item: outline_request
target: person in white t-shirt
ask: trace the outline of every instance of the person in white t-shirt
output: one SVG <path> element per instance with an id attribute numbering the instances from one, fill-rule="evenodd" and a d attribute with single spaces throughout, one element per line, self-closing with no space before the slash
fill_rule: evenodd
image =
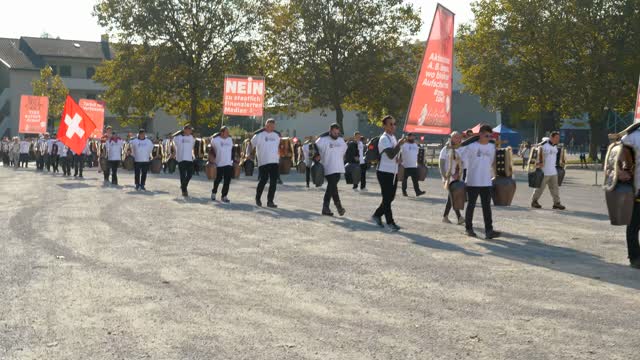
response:
<path id="1" fill-rule="evenodd" d="M 280 133 L 275 131 L 276 123 L 274 119 L 268 119 L 265 124 L 264 128 L 256 132 L 251 140 L 252 146 L 256 149 L 256 153 L 259 166 L 259 181 L 257 187 L 255 200 L 257 206 L 262 207 L 261 197 L 268 180 L 269 188 L 267 196 L 267 207 L 272 208 L 278 208 L 274 201 L 277 184 L 279 177 L 279 165 L 280 157 L 279 153 L 280 137 Z"/>
<path id="2" fill-rule="evenodd" d="M 347 148 L 347 144 L 340 135 L 340 129 L 339 125 L 334 123 L 330 127 L 329 133 L 321 137 L 315 142 L 319 153 L 320 161 L 324 168 L 327 185 L 323 201 L 322 215 L 334 216 L 330 209 L 330 202 L 332 198 L 340 217 L 346 212 L 341 203 L 338 191 L 338 183 L 340 179 L 340 175 L 345 173 L 344 158 Z"/>
<path id="3" fill-rule="evenodd" d="M 447 181 L 446 176 L 448 169 L 454 165 L 450 163 L 450 153 L 452 153 L 454 161 L 457 157 L 455 150 L 462 140 L 462 135 L 457 131 L 453 131 L 450 136 L 450 142 L 442 148 L 439 157 L 439 166 L 440 172 L 443 182 Z M 446 204 L 442 222 L 445 223 L 451 223 L 448 217 L 452 206 L 451 196 L 447 196 L 447 202 Z M 464 224 L 464 219 L 461 215 L 460 210 L 454 209 L 454 211 L 457 217 L 458 226 Z M 448 181 L 456 181 L 460 180 L 460 174 L 451 174 L 451 179 Z"/>
<path id="4" fill-rule="evenodd" d="M 183 134 L 175 136 L 173 140 L 174 148 L 175 146 L 176 159 L 179 169 L 182 195 L 184 197 L 188 197 L 188 185 L 194 173 L 194 153 L 195 139 L 192 135 L 193 128 L 189 125 L 185 125 L 183 129 Z"/>
<path id="5" fill-rule="evenodd" d="M 376 174 L 380 185 L 382 196 L 382 202 L 373 215 L 372 219 L 376 225 L 383 228 L 382 217 L 384 214 L 387 225 L 391 231 L 399 231 L 400 227 L 394 222 L 391 206 L 396 194 L 397 188 L 398 155 L 402 145 L 406 142 L 406 138 L 402 137 L 399 141 L 395 139 L 396 123 L 396 119 L 391 116 L 385 116 L 382 121 L 385 132 L 380 136 L 378 143 L 378 149 L 380 156 L 377 172 Z"/>
<path id="6" fill-rule="evenodd" d="M 544 175 L 542 185 L 534 191 L 531 201 L 531 206 L 538 209 L 542 207 L 538 201 L 542 195 L 546 187 L 548 186 L 553 199 L 553 209 L 561 210 L 565 210 L 565 206 L 562 205 L 560 200 L 559 191 L 557 167 L 557 158 L 558 152 L 557 145 L 560 139 L 560 135 L 559 132 L 552 132 L 549 138 L 541 147 L 542 161 L 537 164 L 537 167 L 543 169 Z"/>
<path id="7" fill-rule="evenodd" d="M 108 167 L 104 174 L 105 184 L 109 181 L 109 176 L 111 176 L 111 183 L 114 185 L 118 185 L 118 181 L 117 172 L 119 166 L 122 159 L 122 151 L 125 143 L 124 140 L 118 137 L 117 133 L 110 131 L 111 134 L 105 145 L 107 161 L 108 161 Z"/>
<path id="8" fill-rule="evenodd" d="M 465 215 L 465 227 L 467 235 L 473 237 L 477 236 L 473 229 L 473 215 L 478 197 L 480 197 L 482 206 L 485 229 L 485 235 L 486 239 L 492 239 L 500 236 L 501 234 L 493 229 L 491 205 L 491 198 L 493 171 L 493 166 L 496 156 L 496 151 L 495 144 L 490 142 L 493 132 L 491 126 L 487 125 L 482 125 L 480 129 L 478 140 L 467 145 L 463 146 L 456 150 L 457 153 L 467 166 L 466 180 L 468 199 L 468 203 Z"/>
<path id="9" fill-rule="evenodd" d="M 229 131 L 227 127 L 223 126 L 218 134 L 212 138 L 211 145 L 214 150 L 216 155 L 215 160 L 217 171 L 212 191 L 211 198 L 215 202 L 219 185 L 223 180 L 223 185 L 221 193 L 222 197 L 221 200 L 225 203 L 229 203 L 228 194 L 231 180 L 233 176 L 233 141 L 229 135 Z"/>
<path id="10" fill-rule="evenodd" d="M 308 188 L 310 187 L 311 171 L 311 167 L 313 163 L 313 159 L 311 159 L 310 152 L 311 147 L 313 144 L 313 137 L 311 136 L 306 137 L 301 149 L 302 153 L 303 160 L 305 165 L 305 175 L 306 187 Z"/>
<path id="11" fill-rule="evenodd" d="M 145 129 L 140 129 L 137 138 L 130 141 L 130 145 L 134 159 L 134 179 L 136 190 L 146 191 L 145 185 L 148 172 L 151 162 L 151 156 L 154 146 L 153 142 L 147 138 Z"/>
<path id="12" fill-rule="evenodd" d="M 358 132 L 356 132 L 355 138 L 357 142 L 358 148 L 359 164 L 361 172 L 360 177 L 360 191 L 366 191 L 366 178 L 368 165 L 365 160 L 365 147 L 366 149 L 365 138 Z M 357 184 L 354 183 L 354 189 L 356 188 Z"/>
<path id="13" fill-rule="evenodd" d="M 628 249 L 628 255 L 631 267 L 640 269 L 640 244 L 639 240 L 640 222 L 640 166 L 637 165 L 640 164 L 640 128 L 622 137 L 622 143 L 633 148 L 635 155 L 635 173 L 632 173 L 632 167 L 624 172 L 624 168 L 619 174 L 619 181 L 624 182 L 631 182 L 633 178 L 635 190 L 639 192 L 636 195 L 636 200 L 633 207 L 631 222 L 626 229 L 626 237 Z"/>
<path id="14" fill-rule="evenodd" d="M 402 165 L 404 168 L 404 176 L 402 180 L 402 190 L 403 196 L 408 196 L 407 189 L 408 186 L 407 181 L 410 176 L 411 178 L 416 196 L 421 196 L 427 192 L 420 190 L 418 179 L 418 173 L 417 169 L 418 165 L 418 154 L 419 148 L 415 141 L 415 135 L 411 133 L 406 134 L 407 139 L 407 143 L 403 144 L 401 148 L 401 152 L 400 156 Z"/>
<path id="15" fill-rule="evenodd" d="M 31 145 L 31 143 L 29 139 L 28 138 L 24 138 L 20 143 L 20 147 L 19 164 L 20 167 L 28 168 L 29 157 L 29 153 Z"/>

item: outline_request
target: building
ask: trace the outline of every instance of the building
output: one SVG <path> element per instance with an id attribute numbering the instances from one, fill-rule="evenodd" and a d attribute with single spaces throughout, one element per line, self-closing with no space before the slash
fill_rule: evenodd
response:
<path id="1" fill-rule="evenodd" d="M 0 136 L 16 136 L 19 120 L 19 104 L 21 95 L 27 95 L 32 94 L 32 82 L 39 77 L 39 71 L 47 65 L 51 66 L 55 74 L 60 75 L 71 96 L 77 101 L 82 98 L 91 99 L 99 98 L 106 89 L 103 85 L 93 80 L 97 68 L 103 61 L 111 59 L 113 55 L 113 50 L 106 35 L 99 42 L 95 42 L 29 37 L 22 37 L 18 39 L 0 38 Z M 177 128 L 177 120 L 160 110 L 146 125 L 148 133 L 163 135 Z M 135 131 L 135 129 L 123 129 L 119 128 L 115 115 L 110 113 L 107 105 L 107 110 L 105 114 L 105 125 L 111 125 L 119 131 Z"/>

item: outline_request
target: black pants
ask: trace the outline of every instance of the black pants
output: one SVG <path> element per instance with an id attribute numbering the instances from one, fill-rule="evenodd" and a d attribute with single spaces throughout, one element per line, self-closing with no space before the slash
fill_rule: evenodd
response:
<path id="1" fill-rule="evenodd" d="M 522 168 L 523 170 L 526 169 L 526 168 L 528 164 L 528 160 L 530 160 L 526 157 L 523 158 Z"/>
<path id="2" fill-rule="evenodd" d="M 267 198 L 268 202 L 272 202 L 274 201 L 278 178 L 279 178 L 279 165 L 274 163 L 275 164 L 268 164 L 259 166 L 259 180 L 256 192 L 256 199 L 260 200 L 266 184 L 269 180 L 269 188 Z"/>
<path id="3" fill-rule="evenodd" d="M 467 187 L 468 201 L 465 216 L 465 226 L 467 230 L 472 230 L 473 226 L 473 215 L 478 197 L 480 197 L 482 206 L 485 230 L 487 232 L 493 231 L 491 205 L 491 187 Z"/>
<path id="4" fill-rule="evenodd" d="M 117 160 L 113 161 L 109 160 L 107 169 L 104 173 L 104 177 L 105 181 L 109 181 L 109 177 L 111 174 L 111 180 L 112 184 L 116 185 L 118 184 L 117 171 L 118 168 L 121 162 Z"/>
<path id="5" fill-rule="evenodd" d="M 377 171 L 377 178 L 381 188 L 382 198 L 382 202 L 375 212 L 373 216 L 380 217 L 384 214 L 387 224 L 395 224 L 392 213 L 391 204 L 395 198 L 396 193 L 397 189 L 397 176 L 391 173 L 379 171 Z"/>
<path id="6" fill-rule="evenodd" d="M 71 162 L 73 161 L 72 157 L 66 156 L 62 157 L 60 157 L 59 161 L 62 168 L 63 174 L 64 175 L 70 175 L 71 166 Z"/>
<path id="7" fill-rule="evenodd" d="M 147 174 L 150 166 L 150 162 L 135 162 L 134 165 L 134 177 L 135 184 L 136 186 L 140 185 L 144 187 L 146 183 Z"/>
<path id="8" fill-rule="evenodd" d="M 28 166 L 29 156 L 28 152 L 27 154 L 21 153 L 19 157 L 19 166 L 27 168 Z"/>
<path id="9" fill-rule="evenodd" d="M 42 171 L 43 169 L 44 171 L 45 164 L 48 159 L 48 155 L 40 155 L 36 162 L 37 169 Z"/>
<path id="10" fill-rule="evenodd" d="M 448 217 L 449 214 L 451 209 L 452 209 L 452 204 L 451 197 L 450 194 L 447 198 L 447 202 L 445 208 L 444 214 L 443 215 L 444 217 Z M 460 210 L 454 209 L 455 215 L 456 213 L 457 218 L 460 218 L 461 216 Z"/>
<path id="11" fill-rule="evenodd" d="M 78 176 L 83 177 L 83 173 L 85 157 L 82 153 L 78 155 L 74 155 L 73 159 L 74 163 L 74 176 Z"/>
<path id="12" fill-rule="evenodd" d="M 326 182 L 327 180 L 327 185 L 323 201 L 323 208 L 329 208 L 331 199 L 333 199 L 335 207 L 339 209 L 342 208 L 341 203 L 339 196 L 338 189 L 338 183 L 340 179 L 340 173 L 335 173 L 337 174 L 332 174 L 325 176 Z"/>
<path id="13" fill-rule="evenodd" d="M 411 177 L 415 193 L 417 194 L 421 191 L 419 186 L 417 168 L 405 168 L 404 173 L 404 177 L 402 180 L 402 190 L 403 194 L 406 193 L 407 189 L 407 181 L 409 177 Z"/>
<path id="14" fill-rule="evenodd" d="M 305 170 L 306 186 L 308 187 L 310 186 L 311 170 L 311 166 L 307 166 L 306 165 Z"/>
<path id="15" fill-rule="evenodd" d="M 53 170 L 54 174 L 55 173 L 59 172 L 58 165 L 59 167 L 59 162 L 60 158 L 59 155 L 52 155 L 51 158 L 51 163 Z"/>
<path id="16" fill-rule="evenodd" d="M 212 191 L 213 194 L 217 194 L 218 187 L 221 181 L 223 181 L 222 193 L 222 197 L 226 197 L 228 195 L 230 184 L 231 179 L 233 175 L 233 166 L 230 165 L 228 166 L 217 167 L 216 179 L 215 179 Z"/>
<path id="17" fill-rule="evenodd" d="M 178 163 L 180 176 L 181 188 L 183 192 L 187 192 L 188 185 L 193 175 L 194 171 L 194 165 L 193 161 L 182 161 Z"/>
<path id="18" fill-rule="evenodd" d="M 628 250 L 628 255 L 630 260 L 640 260 L 640 245 L 639 241 L 640 221 L 640 192 L 636 198 L 632 214 L 632 219 L 630 225 L 628 225 L 626 230 L 627 234 L 626 234 Z"/>

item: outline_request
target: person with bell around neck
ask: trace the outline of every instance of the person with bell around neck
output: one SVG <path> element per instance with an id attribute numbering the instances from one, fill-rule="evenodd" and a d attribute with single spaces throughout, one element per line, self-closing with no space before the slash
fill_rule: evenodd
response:
<path id="1" fill-rule="evenodd" d="M 381 188 L 382 198 L 382 202 L 373 214 L 372 219 L 376 225 L 383 228 L 382 217 L 384 215 L 388 228 L 393 232 L 399 231 L 400 227 L 395 222 L 393 217 L 391 205 L 395 197 L 397 189 L 398 155 L 401 150 L 402 145 L 406 142 L 406 138 L 402 138 L 398 141 L 395 136 L 395 133 L 397 124 L 396 119 L 391 116 L 385 116 L 382 121 L 384 132 L 380 137 L 378 143 L 378 150 L 380 157 L 376 175 Z"/>
<path id="2" fill-rule="evenodd" d="M 401 146 L 401 154 L 400 154 L 402 166 L 404 167 L 404 175 L 402 181 L 402 190 L 403 196 L 408 196 L 407 189 L 407 181 L 410 176 L 411 178 L 416 196 L 420 196 L 426 193 L 420 189 L 418 178 L 418 154 L 419 148 L 415 141 L 415 135 L 412 133 L 407 133 L 407 142 Z"/>
<path id="3" fill-rule="evenodd" d="M 257 206 L 262 207 L 261 197 L 268 180 L 269 182 L 269 188 L 267 196 L 267 206 L 270 208 L 278 208 L 274 201 L 277 184 L 279 177 L 279 165 L 280 157 L 279 153 L 280 133 L 275 131 L 276 123 L 274 119 L 268 119 L 265 124 L 264 128 L 256 132 L 250 142 L 256 150 L 257 158 L 259 166 L 259 180 L 256 191 L 256 196 L 255 200 Z"/>
<path id="4" fill-rule="evenodd" d="M 565 210 L 565 206 L 562 205 L 560 200 L 559 191 L 557 167 L 557 160 L 558 150 L 557 145 L 560 140 L 560 136 L 559 132 L 552 132 L 547 140 L 541 147 L 542 161 L 537 164 L 537 167 L 542 169 L 544 176 L 543 181 L 541 186 L 535 190 L 532 196 L 531 203 L 532 208 L 538 209 L 542 207 L 538 202 L 546 187 L 548 186 L 553 200 L 553 209 L 561 210 Z"/>
<path id="5" fill-rule="evenodd" d="M 466 180 L 468 201 L 465 217 L 465 224 L 466 234 L 471 237 L 477 236 L 473 229 L 473 217 L 476 204 L 478 197 L 480 197 L 482 208 L 485 227 L 485 235 L 486 239 L 492 239 L 500 236 L 501 234 L 493 229 L 491 205 L 491 198 L 493 171 L 493 166 L 496 156 L 496 151 L 495 144 L 490 142 L 493 132 L 491 126 L 487 125 L 482 125 L 479 132 L 479 136 L 478 140 L 456 150 L 457 154 L 467 166 Z"/>
<path id="6" fill-rule="evenodd" d="M 338 184 L 340 177 L 345 171 L 344 162 L 344 158 L 347 148 L 347 144 L 340 135 L 340 128 L 338 124 L 331 124 L 329 132 L 325 135 L 320 137 L 316 142 L 316 146 L 318 150 L 319 159 L 324 168 L 327 185 L 323 201 L 322 211 L 322 215 L 329 216 L 334 216 L 330 209 L 330 202 L 332 198 L 340 217 L 346 212 L 341 203 L 338 190 Z"/>
<path id="7" fill-rule="evenodd" d="M 233 141 L 229 133 L 229 129 L 225 126 L 223 126 L 218 134 L 215 135 L 211 140 L 211 145 L 214 150 L 216 155 L 215 160 L 215 164 L 217 169 L 211 196 L 212 201 L 216 200 L 219 184 L 223 182 L 221 193 L 221 201 L 225 203 L 229 203 L 228 195 L 230 187 L 230 183 L 233 176 Z"/>
<path id="8" fill-rule="evenodd" d="M 183 133 L 174 137 L 173 142 L 175 147 L 176 159 L 178 163 L 182 195 L 184 197 L 188 197 L 188 186 L 194 172 L 194 153 L 195 139 L 192 134 L 193 128 L 189 125 L 185 125 L 183 129 Z"/>
<path id="9" fill-rule="evenodd" d="M 148 172 L 151 162 L 151 156 L 154 146 L 153 142 L 147 138 L 145 129 L 140 129 L 138 133 L 138 137 L 130 141 L 130 145 L 134 159 L 134 179 L 136 190 L 146 191 L 146 181 Z"/>

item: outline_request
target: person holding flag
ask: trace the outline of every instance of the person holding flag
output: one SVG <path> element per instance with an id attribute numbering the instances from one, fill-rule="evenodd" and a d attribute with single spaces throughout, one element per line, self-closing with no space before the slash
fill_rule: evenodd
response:
<path id="1" fill-rule="evenodd" d="M 89 137 L 96 127 L 94 123 L 81 107 L 75 102 L 71 96 L 67 95 L 57 135 L 57 138 L 60 144 L 58 144 L 58 152 L 60 156 L 64 158 L 63 169 L 65 176 L 70 176 L 70 170 L 73 159 L 73 154 L 82 154 L 87 144 Z"/>

